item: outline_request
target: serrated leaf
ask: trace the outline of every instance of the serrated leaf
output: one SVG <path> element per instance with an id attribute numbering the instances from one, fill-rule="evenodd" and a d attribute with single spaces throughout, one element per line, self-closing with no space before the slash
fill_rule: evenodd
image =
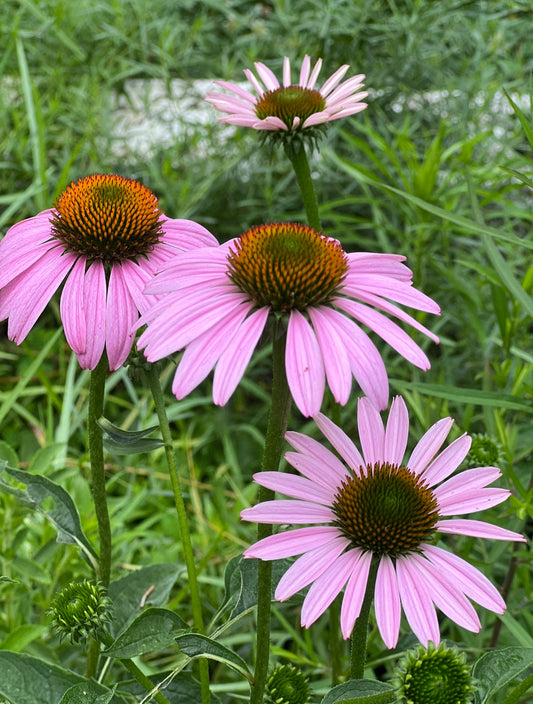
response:
<path id="1" fill-rule="evenodd" d="M 144 604 L 149 604 L 153 606 L 164 606 L 168 601 L 168 597 L 181 569 L 179 565 L 171 563 L 162 563 L 145 567 L 117 580 L 111 582 L 108 592 L 113 604 L 113 620 L 111 626 L 112 632 L 118 636 L 137 618 Z"/>
<path id="2" fill-rule="evenodd" d="M 473 667 L 472 674 L 477 684 L 476 701 L 480 704 L 486 704 L 494 694 L 504 687 L 508 686 L 511 681 L 533 664 L 533 648 L 509 647 L 504 649 L 492 651 L 483 654 L 476 662 Z"/>
<path id="3" fill-rule="evenodd" d="M 5 463 L 0 462 L 0 487 L 17 498 L 24 505 L 44 515 L 54 526 L 57 532 L 57 541 L 74 545 L 79 548 L 92 564 L 96 558 L 96 554 L 82 530 L 80 517 L 76 507 L 68 493 L 61 487 L 45 477 L 9 467 Z M 14 487 L 3 478 L 4 473 L 26 486 L 25 490 Z M 42 503 L 49 498 L 54 504 L 53 508 L 43 508 Z"/>
<path id="4" fill-rule="evenodd" d="M 150 652 L 154 652 L 175 645 L 175 639 L 177 632 L 190 630 L 188 624 L 176 614 L 168 609 L 158 608 L 148 608 L 140 614 L 116 640 L 111 647 L 105 650 L 105 654 L 111 657 L 123 659 L 129 659 Z"/>
<path id="5" fill-rule="evenodd" d="M 112 691 L 93 681 L 88 681 L 75 685 L 66 691 L 58 704 L 108 704 L 120 701 L 115 695 L 116 685 Z"/>
<path id="6" fill-rule="evenodd" d="M 335 687 L 327 693 L 320 704 L 386 704 L 396 701 L 396 695 L 395 688 L 389 684 L 372 680 L 351 680 Z"/>
<path id="7" fill-rule="evenodd" d="M 0 694 L 14 704 L 51 704 L 51 702 L 59 702 L 66 691 L 74 685 L 85 681 L 84 678 L 74 673 L 25 654 L 0 651 Z"/>
<path id="8" fill-rule="evenodd" d="M 112 423 L 103 416 L 96 422 L 104 432 L 103 439 L 105 450 L 112 454 L 119 455 L 136 454 L 150 452 L 163 446 L 165 442 L 159 438 L 147 438 L 146 436 L 159 429 L 157 425 L 147 429 L 136 431 L 125 431 Z"/>
<path id="9" fill-rule="evenodd" d="M 218 642 L 200 634 L 186 634 L 177 636 L 175 640 L 181 652 L 188 656 L 191 660 L 198 657 L 205 657 L 223 663 L 242 674 L 252 683 L 253 677 L 246 663 L 241 657 L 225 646 Z"/>

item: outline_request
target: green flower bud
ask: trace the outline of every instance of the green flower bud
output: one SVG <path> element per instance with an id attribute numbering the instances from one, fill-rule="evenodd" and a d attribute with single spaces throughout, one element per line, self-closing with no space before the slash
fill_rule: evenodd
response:
<path id="1" fill-rule="evenodd" d="M 454 648 L 448 648 L 441 643 L 437 648 L 430 642 L 427 649 L 421 646 L 411 651 L 407 651 L 405 658 L 401 661 L 395 674 L 395 679 L 401 702 L 406 704 L 470 704 L 475 690 L 470 672 L 464 653 L 460 653 Z"/>
<path id="2" fill-rule="evenodd" d="M 491 466 L 499 467 L 502 463 L 504 459 L 503 452 L 501 445 L 486 434 L 474 434 L 471 436 L 472 442 L 466 461 L 468 468 Z"/>
<path id="3" fill-rule="evenodd" d="M 111 602 L 103 586 L 86 581 L 78 583 L 72 583 L 63 588 L 52 601 L 48 610 L 52 617 L 52 628 L 57 632 L 61 639 L 66 638 L 77 643 L 89 637 L 99 640 L 99 633 L 111 619 L 110 610 Z"/>
<path id="4" fill-rule="evenodd" d="M 291 665 L 282 665 L 275 668 L 275 669 L 269 677 L 266 686 L 266 697 L 265 702 L 268 704 L 308 704 L 310 697 L 308 680 L 300 670 Z"/>

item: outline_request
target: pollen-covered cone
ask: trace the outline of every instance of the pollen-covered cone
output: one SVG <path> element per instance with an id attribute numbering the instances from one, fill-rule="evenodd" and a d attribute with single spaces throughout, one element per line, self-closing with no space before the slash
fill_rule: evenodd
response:
<path id="1" fill-rule="evenodd" d="M 147 286 L 146 292 L 162 297 L 138 322 L 148 326 L 139 339 L 139 345 L 151 363 L 184 348 L 172 385 L 173 392 L 179 400 L 192 391 L 214 368 L 213 397 L 215 403 L 224 405 L 240 381 L 263 332 L 269 315 L 283 320 L 287 330 L 285 363 L 288 382 L 294 401 L 303 415 L 312 416 L 320 410 L 327 382 L 336 401 L 344 405 L 350 396 L 352 377 L 380 409 L 388 405 L 388 378 L 381 356 L 362 324 L 383 339 L 407 360 L 424 370 L 430 366 L 426 355 L 404 330 L 387 316 L 395 317 L 438 342 L 438 338 L 395 303 L 437 314 L 440 309 L 435 302 L 412 286 L 412 274 L 401 255 L 359 252 L 346 254 L 337 240 L 295 223 L 274 223 L 253 228 L 237 238 L 216 248 L 203 248 L 177 255 Z"/>
<path id="2" fill-rule="evenodd" d="M 138 182 L 115 175 L 93 175 L 81 179 L 63 191 L 54 207 L 12 226 L 0 242 L 0 320 L 8 319 L 8 337 L 18 345 L 25 338 L 60 285 L 64 282 L 60 303 L 60 313 L 66 337 L 82 368 L 95 369 L 105 348 L 111 370 L 119 368 L 127 358 L 134 340 L 133 324 L 157 297 L 143 294 L 144 286 L 158 268 L 180 251 L 218 245 L 216 240 L 203 226 L 188 220 L 170 219 L 159 209 L 158 200 L 150 190 Z"/>
<path id="3" fill-rule="evenodd" d="M 260 540 L 245 551 L 244 556 L 270 560 L 299 556 L 278 583 L 274 598 L 283 601 L 310 585 L 302 606 L 301 624 L 309 628 L 344 588 L 341 611 L 341 626 L 344 637 L 349 637 L 362 606 L 371 565 L 377 572 L 374 594 L 374 608 L 378 628 L 387 647 L 394 648 L 398 640 L 402 609 L 413 632 L 422 644 L 439 643 L 440 635 L 435 606 L 461 627 L 477 633 L 481 625 L 471 600 L 501 615 L 506 607 L 496 587 L 477 569 L 456 554 L 434 544 L 436 533 L 479 537 L 494 540 L 524 541 L 520 534 L 476 519 L 452 518 L 490 508 L 506 500 L 510 491 L 488 486 L 502 475 L 497 467 L 477 467 L 452 475 L 468 453 L 471 438 L 464 434 L 439 451 L 454 422 L 449 417 L 438 421 L 423 435 L 408 459 L 404 460 L 409 428 L 407 409 L 401 396 L 393 400 L 386 426 L 368 398 L 359 399 L 357 420 L 361 450 L 330 420 L 320 413 L 314 421 L 339 455 L 308 436 L 290 431 L 285 436 L 294 451 L 287 452 L 286 460 L 298 473 L 260 472 L 253 477 L 258 484 L 290 497 L 263 502 L 240 513 L 243 519 L 260 523 L 297 527 Z"/>

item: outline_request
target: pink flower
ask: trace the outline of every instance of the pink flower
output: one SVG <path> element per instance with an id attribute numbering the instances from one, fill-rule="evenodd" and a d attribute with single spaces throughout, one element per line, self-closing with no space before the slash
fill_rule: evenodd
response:
<path id="1" fill-rule="evenodd" d="M 388 405 L 388 381 L 385 366 L 374 344 L 358 323 L 362 323 L 379 335 L 407 360 L 423 369 L 429 368 L 429 361 L 418 345 L 380 310 L 409 324 L 438 342 L 438 338 L 389 300 L 439 314 L 438 305 L 411 285 L 412 272 L 403 264 L 404 256 L 358 252 L 346 255 L 338 241 L 298 224 L 277 223 L 253 228 L 238 238 L 217 248 L 203 248 L 178 255 L 147 285 L 146 292 L 163 296 L 138 322 L 147 325 L 138 342 L 149 361 L 156 361 L 181 349 L 185 350 L 174 377 L 172 390 L 179 400 L 191 392 L 214 368 L 213 399 L 216 404 L 225 405 L 241 379 L 270 315 L 285 321 L 287 326 L 286 367 L 288 383 L 296 405 L 305 416 L 313 416 L 320 410 L 327 380 L 336 401 L 344 405 L 350 396 L 352 376 L 380 409 Z"/>
<path id="2" fill-rule="evenodd" d="M 364 75 L 357 75 L 341 83 L 341 81 L 350 66 L 344 65 L 335 72 L 319 89 L 315 87 L 323 60 L 318 60 L 311 72 L 310 57 L 306 55 L 303 62 L 298 83 L 292 83 L 289 57 L 284 58 L 282 85 L 271 70 L 262 63 L 254 63 L 258 78 L 249 70 L 243 71 L 255 92 L 256 96 L 234 83 L 215 80 L 215 84 L 228 91 L 229 95 L 223 93 L 211 92 L 206 98 L 217 110 L 229 114 L 218 121 L 250 127 L 260 130 L 291 132 L 300 131 L 360 112 L 367 106 L 362 101 L 369 93 L 360 91 L 363 85 Z"/>
<path id="3" fill-rule="evenodd" d="M 299 473 L 260 472 L 253 477 L 257 483 L 292 498 L 268 501 L 243 511 L 242 518 L 260 523 L 284 525 L 317 524 L 265 537 L 245 551 L 244 556 L 270 560 L 301 555 L 286 572 L 277 586 L 275 597 L 281 602 L 311 584 L 302 606 L 301 624 L 309 628 L 344 588 L 340 622 L 344 638 L 349 637 L 361 609 L 371 565 L 377 566 L 374 600 L 377 625 L 387 648 L 393 648 L 398 640 L 402 607 L 412 631 L 424 646 L 440 639 L 435 605 L 460 626 L 477 633 L 480 621 L 469 599 L 499 614 L 506 608 L 498 591 L 482 573 L 458 556 L 430 543 L 435 533 L 464 535 L 499 540 L 524 541 L 521 535 L 479 520 L 451 518 L 496 506 L 509 496 L 509 490 L 487 487 L 502 474 L 496 467 L 477 467 L 452 476 L 469 451 L 471 438 L 464 434 L 438 453 L 454 421 L 449 417 L 436 422 L 423 436 L 406 462 L 404 458 L 409 428 L 407 409 L 401 396 L 393 400 L 386 428 L 373 404 L 366 398 L 359 399 L 357 420 L 362 453 L 338 427 L 321 413 L 314 420 L 343 461 L 317 441 L 294 431 L 285 435 L 295 452 L 287 452 L 286 459 Z"/>
<path id="4" fill-rule="evenodd" d="M 65 280 L 60 303 L 60 313 L 66 337 L 82 368 L 94 370 L 106 347 L 110 370 L 118 369 L 127 358 L 134 340 L 133 325 L 157 298 L 144 296 L 143 288 L 157 268 L 180 251 L 216 245 L 217 241 L 205 228 L 191 221 L 170 219 L 163 214 L 153 193 L 136 181 L 113 175 L 93 175 L 80 180 L 63 191 L 54 207 L 11 227 L 0 243 L 0 320 L 8 319 L 8 337 L 20 345 L 61 283 Z"/>

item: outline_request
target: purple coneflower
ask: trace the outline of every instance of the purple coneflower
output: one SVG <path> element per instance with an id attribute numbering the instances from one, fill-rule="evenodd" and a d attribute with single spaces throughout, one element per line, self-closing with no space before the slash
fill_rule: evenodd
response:
<path id="1" fill-rule="evenodd" d="M 289 57 L 284 58 L 282 85 L 272 71 L 262 63 L 254 63 L 258 78 L 248 69 L 243 72 L 257 95 L 254 95 L 235 83 L 215 80 L 215 84 L 229 92 L 229 94 L 210 92 L 206 98 L 217 110 L 229 114 L 218 120 L 230 124 L 251 127 L 258 130 L 279 131 L 290 133 L 297 132 L 360 112 L 366 107 L 366 103 L 360 102 L 369 94 L 362 90 L 364 75 L 360 74 L 340 82 L 350 66 L 344 64 L 318 89 L 316 85 L 322 63 L 320 58 L 311 71 L 310 57 L 306 55 L 303 62 L 298 83 L 294 84 L 291 79 L 291 71 Z"/>
<path id="2" fill-rule="evenodd" d="M 388 405 L 388 379 L 384 364 L 376 347 L 358 323 L 362 323 L 384 339 L 407 360 L 424 370 L 430 367 L 426 354 L 400 327 L 379 311 L 383 311 L 409 324 L 438 342 L 437 337 L 391 301 L 438 314 L 438 305 L 411 285 L 412 272 L 403 264 L 404 256 L 391 254 L 345 253 L 338 241 L 300 224 L 277 223 L 255 227 L 221 247 L 199 249 L 178 255 L 147 285 L 146 292 L 163 296 L 138 322 L 148 326 L 139 339 L 139 345 L 151 363 L 181 349 L 185 350 L 174 377 L 172 389 L 178 399 L 183 398 L 214 369 L 213 398 L 216 404 L 224 405 L 240 381 L 270 315 L 283 319 L 288 327 L 285 359 L 288 384 L 295 403 L 304 416 L 313 416 L 320 410 L 327 381 L 336 401 L 344 405 L 350 396 L 352 376 L 379 409 Z"/>
<path id="3" fill-rule="evenodd" d="M 449 417 L 436 422 L 421 438 L 408 460 L 404 462 L 409 426 L 407 410 L 402 397 L 394 398 L 386 427 L 372 403 L 364 397 L 358 401 L 358 427 L 362 453 L 339 428 L 321 413 L 314 420 L 344 462 L 320 443 L 300 433 L 288 432 L 285 437 L 296 451 L 286 453 L 286 459 L 299 473 L 260 472 L 253 477 L 257 483 L 292 498 L 267 501 L 241 512 L 245 520 L 269 524 L 288 525 L 317 524 L 278 533 L 259 541 L 245 551 L 244 556 L 270 560 L 301 555 L 286 572 L 277 586 L 275 597 L 281 602 L 311 584 L 302 606 L 301 622 L 307 628 L 319 617 L 344 587 L 340 624 L 345 638 L 349 637 L 360 612 L 372 561 L 378 562 L 374 601 L 377 625 L 387 648 L 394 648 L 398 639 L 402 607 L 411 629 L 422 644 L 438 644 L 440 637 L 435 605 L 460 626 L 477 633 L 481 623 L 469 599 L 497 613 L 503 613 L 506 605 L 498 591 L 480 571 L 458 556 L 430 543 L 436 532 L 513 541 L 525 540 L 521 535 L 479 520 L 450 517 L 490 508 L 508 498 L 509 490 L 487 487 L 502 474 L 496 467 L 477 467 L 451 476 L 467 455 L 471 440 L 465 433 L 438 453 L 454 421 Z"/>
<path id="4" fill-rule="evenodd" d="M 133 180 L 114 175 L 91 175 L 73 183 L 61 193 L 54 207 L 12 226 L 0 243 L 0 320 L 8 318 L 8 336 L 18 344 L 25 338 L 61 283 L 66 279 L 60 302 L 60 313 L 67 340 L 82 368 L 94 370 L 106 348 L 110 370 L 118 369 L 127 358 L 134 340 L 133 324 L 157 297 L 146 297 L 142 290 L 157 268 L 179 251 L 218 245 L 216 239 L 203 227 L 192 221 L 167 218 L 159 208 L 157 198 L 148 188 Z"/>

